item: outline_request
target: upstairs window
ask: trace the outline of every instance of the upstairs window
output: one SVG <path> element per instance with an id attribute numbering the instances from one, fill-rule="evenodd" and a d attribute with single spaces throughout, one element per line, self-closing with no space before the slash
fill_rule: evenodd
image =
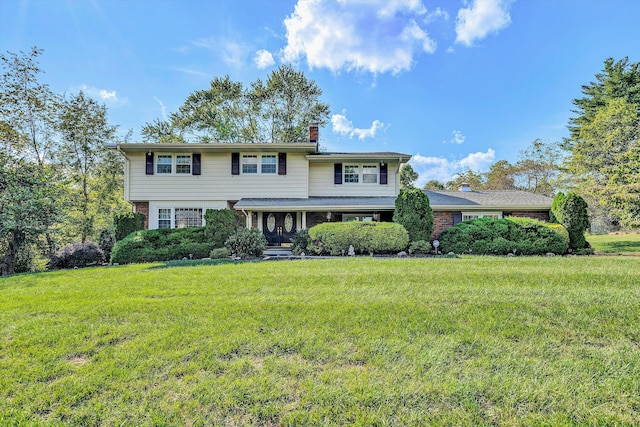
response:
<path id="1" fill-rule="evenodd" d="M 261 158 L 261 174 L 276 174 L 277 170 L 277 160 L 275 155 L 263 155 Z"/>
<path id="2" fill-rule="evenodd" d="M 242 173 L 245 174 L 257 174 L 258 172 L 258 168 L 257 166 L 258 164 L 256 155 L 243 155 L 242 162 Z"/>
<path id="3" fill-rule="evenodd" d="M 172 156 L 170 155 L 158 155 L 157 158 L 157 173 L 160 174 L 171 174 L 172 172 Z"/>
<path id="4" fill-rule="evenodd" d="M 176 158 L 176 174 L 191 174 L 191 155 L 177 155 Z"/>
<path id="5" fill-rule="evenodd" d="M 372 183 L 374 184 L 378 182 L 378 167 L 374 165 L 365 165 L 363 166 L 362 181 L 364 183 Z"/>
<path id="6" fill-rule="evenodd" d="M 347 183 L 358 183 L 359 181 L 359 167 L 356 165 L 345 165 L 344 168 L 344 182 Z"/>

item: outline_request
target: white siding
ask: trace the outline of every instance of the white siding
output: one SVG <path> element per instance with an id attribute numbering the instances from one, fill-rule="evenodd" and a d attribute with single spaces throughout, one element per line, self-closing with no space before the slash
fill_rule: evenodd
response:
<path id="1" fill-rule="evenodd" d="M 145 175 L 145 153 L 129 153 L 130 162 L 128 173 L 124 176 L 129 180 L 125 184 L 125 190 L 130 201 L 184 201 L 203 200 L 207 201 L 232 200 L 236 201 L 242 198 L 270 197 L 281 198 L 308 198 L 308 162 L 303 153 L 287 153 L 287 175 L 274 174 L 238 175 L 231 175 L 231 153 L 202 153 L 201 162 L 202 166 L 201 175 Z M 259 153 L 247 152 L 241 154 L 261 154 Z"/>
<path id="2" fill-rule="evenodd" d="M 398 192 L 398 163 L 388 163 L 388 183 L 385 185 L 377 183 L 376 184 L 354 183 L 344 183 L 344 176 L 343 179 L 343 184 L 334 184 L 334 163 L 311 162 L 309 165 L 309 196 L 396 196 Z M 363 164 L 360 162 L 355 162 L 352 164 Z M 344 164 L 349 162 L 342 162 Z"/>

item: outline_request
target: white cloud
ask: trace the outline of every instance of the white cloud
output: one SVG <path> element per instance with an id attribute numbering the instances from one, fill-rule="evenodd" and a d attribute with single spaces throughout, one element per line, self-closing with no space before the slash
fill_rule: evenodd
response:
<path id="1" fill-rule="evenodd" d="M 110 106 L 119 106 L 125 104 L 128 100 L 127 98 L 119 97 L 117 91 L 97 88 L 86 84 L 83 84 L 78 87 L 73 88 L 69 91 L 74 92 L 81 91 L 90 97 L 95 99 L 101 101 Z"/>
<path id="2" fill-rule="evenodd" d="M 456 20 L 456 43 L 460 43 L 470 47 L 476 40 L 481 40 L 491 33 L 495 33 L 508 26 L 511 22 L 511 18 L 508 10 L 511 4 L 512 0 L 473 0 L 470 7 L 459 9 Z"/>
<path id="3" fill-rule="evenodd" d="M 208 38 L 204 38 L 193 41 L 192 44 L 198 47 L 209 50 L 219 57 L 228 65 L 237 68 L 243 67 L 249 54 L 249 48 L 244 44 L 238 41 L 225 38 L 217 38 L 212 37 Z"/>
<path id="4" fill-rule="evenodd" d="M 438 6 L 437 8 L 425 16 L 424 21 L 425 23 L 429 23 L 433 22 L 439 18 L 444 18 L 442 19 L 447 20 L 449 19 L 449 15 L 447 11 L 442 9 Z"/>
<path id="5" fill-rule="evenodd" d="M 460 144 L 461 144 L 466 140 L 466 136 L 465 136 L 458 130 L 454 130 L 452 131 L 453 137 L 448 141 L 443 141 L 443 143 Z"/>
<path id="6" fill-rule="evenodd" d="M 423 21 L 427 11 L 420 0 L 385 0 L 357 1 L 299 0 L 292 15 L 285 19 L 287 44 L 283 51 L 284 61 L 289 62 L 306 61 L 309 67 L 327 68 L 334 72 L 355 70 L 376 73 L 390 73 L 394 74 L 410 69 L 417 55 L 423 52 L 432 53 L 436 50 L 436 43 L 418 23 Z"/>
<path id="7" fill-rule="evenodd" d="M 154 97 L 154 100 L 159 104 L 161 108 L 161 112 L 163 119 L 167 120 L 167 115 L 166 108 L 164 104 L 158 97 Z"/>
<path id="8" fill-rule="evenodd" d="M 462 172 L 467 169 L 475 171 L 484 171 L 494 162 L 495 156 L 495 151 L 490 148 L 485 152 L 481 152 L 471 153 L 462 159 L 458 160 L 451 160 L 441 157 L 429 157 L 418 154 L 414 155 L 409 162 L 419 175 L 416 185 L 420 188 L 428 181 L 434 179 L 444 183 L 453 179 L 455 175 Z"/>
<path id="9" fill-rule="evenodd" d="M 383 128 L 384 124 L 378 120 L 374 120 L 370 128 L 355 128 L 350 120 L 347 119 L 345 110 L 342 114 L 334 114 L 331 119 L 332 127 L 333 132 L 343 135 L 347 135 L 351 138 L 355 136 L 362 140 L 375 137 L 377 131 Z"/>
<path id="10" fill-rule="evenodd" d="M 272 54 L 268 51 L 263 49 L 264 50 L 258 50 L 255 55 L 254 60 L 256 64 L 259 69 L 263 69 L 274 65 L 275 61 Z"/>

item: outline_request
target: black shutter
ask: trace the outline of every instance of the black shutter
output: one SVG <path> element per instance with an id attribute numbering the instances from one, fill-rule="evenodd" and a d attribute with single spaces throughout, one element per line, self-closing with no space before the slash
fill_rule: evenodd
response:
<path id="1" fill-rule="evenodd" d="M 240 173 L 240 153 L 231 153 L 231 174 L 234 175 L 239 175 Z"/>
<path id="2" fill-rule="evenodd" d="M 384 163 L 380 165 L 380 184 L 384 184 L 384 185 L 388 184 L 388 164 Z"/>
<path id="3" fill-rule="evenodd" d="M 154 173 L 154 153 L 152 152 L 147 152 L 146 155 L 146 175 L 153 175 Z"/>
<path id="4" fill-rule="evenodd" d="M 285 153 L 278 153 L 278 174 L 281 175 L 286 175 L 287 173 L 287 154 Z"/>
<path id="5" fill-rule="evenodd" d="M 462 222 L 462 213 L 460 212 L 454 212 L 453 215 L 453 225 L 455 225 L 461 222 Z"/>
<path id="6" fill-rule="evenodd" d="M 192 158 L 192 174 L 195 175 L 201 175 L 201 154 L 199 153 L 193 153 Z"/>
<path id="7" fill-rule="evenodd" d="M 342 163 L 335 163 L 334 166 L 334 184 L 342 184 Z"/>

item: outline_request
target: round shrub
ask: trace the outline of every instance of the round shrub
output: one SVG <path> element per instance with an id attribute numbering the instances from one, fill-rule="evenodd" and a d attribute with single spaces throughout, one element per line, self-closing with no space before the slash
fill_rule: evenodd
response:
<path id="1" fill-rule="evenodd" d="M 348 252 L 349 246 L 353 246 L 356 253 L 366 254 L 375 253 L 394 253 L 406 249 L 409 241 L 408 233 L 402 225 L 394 223 L 360 222 L 338 222 L 334 223 L 325 223 L 312 227 L 309 231 L 309 236 L 311 240 L 310 249 L 319 254 L 341 255 Z"/>
<path id="2" fill-rule="evenodd" d="M 218 259 L 227 258 L 231 255 L 231 252 L 225 247 L 220 247 L 222 248 L 217 248 L 213 249 L 210 253 L 210 258 L 214 259 Z"/>
<path id="3" fill-rule="evenodd" d="M 101 264 L 105 261 L 103 251 L 94 244 L 92 243 L 79 243 L 69 245 L 61 249 L 59 252 L 52 256 L 47 266 L 50 269 L 64 269 L 69 268 L 84 267 Z"/>
<path id="4" fill-rule="evenodd" d="M 414 254 L 429 254 L 431 250 L 431 245 L 429 241 L 422 240 L 418 240 L 418 241 L 411 242 L 409 246 L 409 253 Z"/>
<path id="5" fill-rule="evenodd" d="M 525 255 L 542 255 L 549 252 L 557 254 L 562 254 L 566 252 L 567 246 L 566 240 L 557 232 L 544 223 L 529 219 L 502 219 L 482 218 L 460 223 L 442 232 L 439 238 L 442 252 L 467 253 L 482 255 L 506 255 L 510 253 L 515 253 Z"/>
<path id="6" fill-rule="evenodd" d="M 311 243 L 311 239 L 310 239 L 308 229 L 303 229 L 298 231 L 292 236 L 291 243 L 291 250 L 294 255 L 299 255 L 304 252 L 306 253 L 309 249 L 308 249 Z"/>
<path id="7" fill-rule="evenodd" d="M 261 231 L 257 229 L 238 228 L 236 232 L 229 237 L 225 243 L 225 247 L 233 254 L 239 257 L 260 257 L 266 247 L 267 241 Z"/>

